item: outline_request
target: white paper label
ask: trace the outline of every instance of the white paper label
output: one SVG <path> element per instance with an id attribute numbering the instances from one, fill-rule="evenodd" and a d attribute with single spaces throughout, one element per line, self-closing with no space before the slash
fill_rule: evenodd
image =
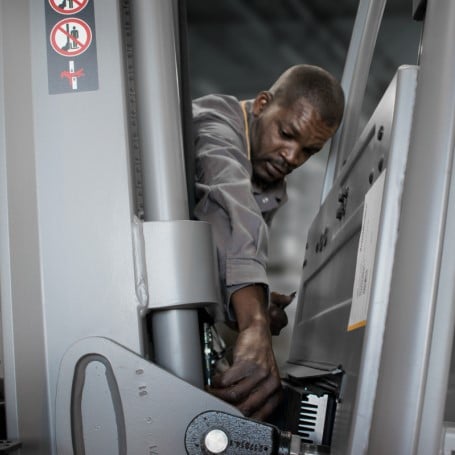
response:
<path id="1" fill-rule="evenodd" d="M 385 170 L 365 195 L 362 225 L 358 249 L 352 300 L 350 315 L 348 326 L 348 331 L 354 330 L 366 325 L 371 286 L 380 219 L 382 200 L 385 178 Z"/>

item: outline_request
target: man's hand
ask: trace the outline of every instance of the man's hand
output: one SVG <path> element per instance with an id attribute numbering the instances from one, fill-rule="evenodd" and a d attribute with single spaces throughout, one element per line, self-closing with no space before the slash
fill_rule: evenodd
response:
<path id="1" fill-rule="evenodd" d="M 284 310 L 293 300 L 297 292 L 294 292 L 289 295 L 280 294 L 275 292 L 271 292 L 269 309 L 268 310 L 270 322 L 270 329 L 273 336 L 279 335 L 281 330 L 288 324 L 288 318 Z"/>
<path id="2" fill-rule="evenodd" d="M 241 289 L 234 293 L 231 299 L 237 318 L 239 333 L 233 352 L 233 363 L 231 367 L 221 374 L 214 377 L 211 392 L 218 397 L 236 406 L 244 415 L 261 420 L 265 418 L 272 412 L 279 402 L 281 397 L 281 382 L 272 347 L 268 316 L 265 303 L 266 299 L 265 292 L 262 286 L 252 285 Z"/>

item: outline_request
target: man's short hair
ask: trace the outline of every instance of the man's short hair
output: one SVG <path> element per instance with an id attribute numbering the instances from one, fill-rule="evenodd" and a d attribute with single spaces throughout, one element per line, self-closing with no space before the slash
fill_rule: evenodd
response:
<path id="1" fill-rule="evenodd" d="M 344 109 L 344 95 L 341 86 L 335 77 L 325 70 L 316 66 L 303 64 L 291 67 L 282 74 L 272 86 L 269 90 L 273 95 L 276 102 L 283 106 L 288 107 L 292 106 L 298 99 L 305 98 L 316 109 L 324 122 L 329 127 L 337 125 L 341 122 Z"/>

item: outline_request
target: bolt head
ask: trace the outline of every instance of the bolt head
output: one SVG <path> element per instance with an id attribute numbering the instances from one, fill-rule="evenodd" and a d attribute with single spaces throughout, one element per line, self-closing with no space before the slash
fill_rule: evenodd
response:
<path id="1" fill-rule="evenodd" d="M 204 439 L 204 443 L 206 448 L 210 454 L 221 454 L 228 448 L 229 440 L 227 434 L 223 430 L 219 429 L 211 429 L 206 435 Z"/>

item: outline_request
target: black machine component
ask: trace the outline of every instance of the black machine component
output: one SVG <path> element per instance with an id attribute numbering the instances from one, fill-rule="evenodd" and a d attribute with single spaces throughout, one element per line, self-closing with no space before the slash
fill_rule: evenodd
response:
<path id="1" fill-rule="evenodd" d="M 270 455 L 305 455 L 329 453 L 327 448 L 311 444 L 307 444 L 300 438 L 288 432 L 279 431 L 275 426 L 217 411 L 209 411 L 200 414 L 192 420 L 187 429 L 185 437 L 185 447 L 188 455 L 209 455 L 214 454 L 237 455 L 249 455 L 253 453 L 262 453 Z"/>
<path id="2" fill-rule="evenodd" d="M 0 454 L 3 454 L 12 453 L 20 449 L 22 444 L 21 443 L 17 441 L 5 440 L 0 440 Z"/>
<path id="3" fill-rule="evenodd" d="M 336 368 L 329 373 L 305 377 L 298 377 L 289 373 L 287 379 L 283 381 L 283 388 L 284 394 L 282 402 L 271 418 L 271 422 L 276 425 L 282 430 L 290 432 L 300 437 L 303 443 L 312 444 L 329 449 L 331 442 L 337 404 L 340 400 L 343 372 L 340 368 Z"/>
<path id="4" fill-rule="evenodd" d="M 255 453 L 263 453 L 284 455 L 290 453 L 291 434 L 287 432 L 281 432 L 274 426 L 220 412 L 208 411 L 197 416 L 189 425 L 185 437 L 185 447 L 189 455 L 215 454 L 222 453 L 228 455 L 239 455 Z"/>
<path id="5" fill-rule="evenodd" d="M 204 373 L 205 383 L 207 386 L 211 386 L 212 376 L 216 370 L 217 364 L 220 361 L 225 357 L 226 349 L 224 342 L 216 330 L 215 326 L 212 323 L 204 322 L 202 324 L 202 335 L 203 355 Z"/>

